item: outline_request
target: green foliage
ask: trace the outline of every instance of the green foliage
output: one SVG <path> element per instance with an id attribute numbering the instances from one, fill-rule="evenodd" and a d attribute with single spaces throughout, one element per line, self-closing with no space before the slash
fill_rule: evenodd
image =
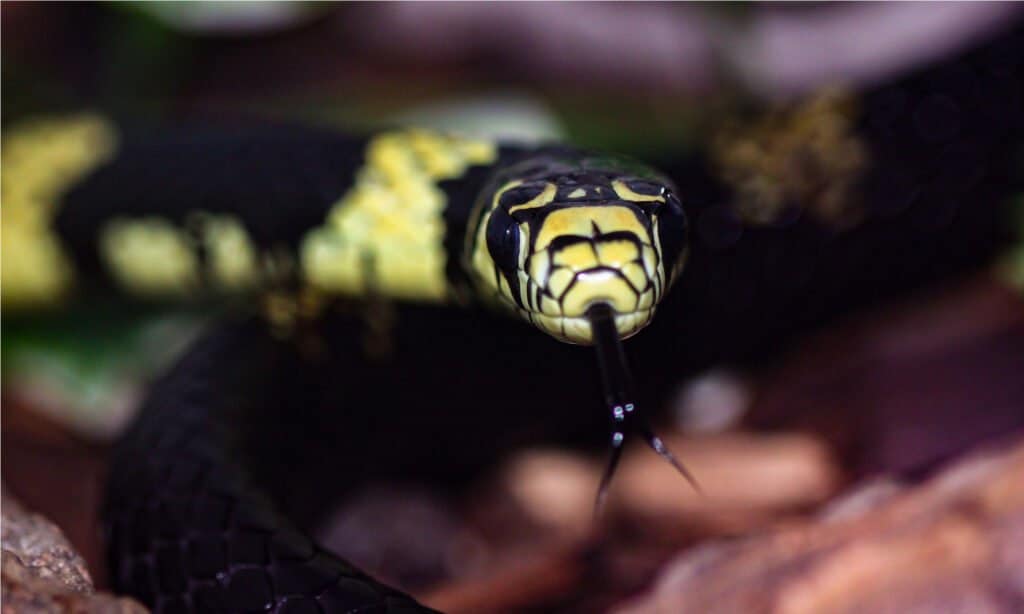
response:
<path id="1" fill-rule="evenodd" d="M 3 379 L 5 388 L 17 395 L 29 398 L 44 406 L 58 420 L 90 433 L 109 434 L 113 429 L 111 425 L 136 400 L 141 387 L 178 355 L 192 338 L 205 320 L 196 313 L 185 311 L 130 309 L 112 304 L 103 304 L 29 318 L 5 318 L 2 348 Z"/>

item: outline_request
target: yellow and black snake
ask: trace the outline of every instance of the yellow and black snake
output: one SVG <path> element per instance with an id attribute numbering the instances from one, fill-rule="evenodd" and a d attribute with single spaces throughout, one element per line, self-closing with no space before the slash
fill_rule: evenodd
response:
<path id="1" fill-rule="evenodd" d="M 103 278 L 128 294 L 147 297 L 190 296 L 208 289 L 228 293 L 254 293 L 274 287 L 297 286 L 327 296 L 365 296 L 443 303 L 471 295 L 508 307 L 541 330 L 565 342 L 591 343 L 586 309 L 601 301 L 613 307 L 617 332 L 626 338 L 645 326 L 681 268 L 685 253 L 687 221 L 669 181 L 636 163 L 587 154 L 564 147 L 519 148 L 416 130 L 386 132 L 369 139 L 353 139 L 326 132 L 277 127 L 245 129 L 187 127 L 139 137 L 94 114 L 66 119 L 34 122 L 12 131 L 5 140 L 4 174 L 18 180 L 5 182 L 5 241 L 10 258 L 4 258 L 5 306 L 60 301 L 81 277 Z"/>
<path id="2" fill-rule="evenodd" d="M 509 311 L 562 342 L 600 345 L 609 406 L 616 428 L 608 480 L 636 406 L 617 344 L 646 326 L 685 263 L 687 221 L 674 187 L 664 177 L 636 162 L 586 153 L 564 146 L 516 147 L 416 130 L 395 130 L 364 139 L 290 126 L 187 126 L 141 131 L 89 114 L 75 117 L 28 122 L 4 135 L 4 302 L 7 309 L 57 303 L 97 285 L 111 286 L 131 296 L 152 299 L 219 293 L 240 296 L 293 292 L 296 299 L 269 313 L 273 325 L 289 325 L 302 318 L 300 295 L 320 304 L 337 296 L 434 302 L 475 300 Z M 138 492 L 133 479 L 149 489 L 162 482 L 152 471 L 178 472 L 202 458 L 202 453 L 150 456 L 151 470 L 133 478 L 115 470 L 112 494 L 112 563 L 118 585 L 169 611 L 175 595 L 204 610 L 201 587 L 227 587 L 216 609 L 240 610 L 263 594 L 251 582 L 255 575 L 273 579 L 268 598 L 289 612 L 298 603 L 276 575 L 278 559 L 289 560 L 290 551 L 275 553 L 260 572 L 214 564 L 217 583 L 192 579 L 165 586 L 169 572 L 152 559 L 154 543 L 134 545 L 124 536 L 155 528 L 138 506 L 167 493 Z M 242 360 L 247 351 L 219 358 L 217 342 L 205 341 L 152 394 L 150 403 L 189 406 L 144 411 L 140 423 L 160 421 L 159 432 L 129 436 L 129 448 L 145 440 L 147 451 L 190 422 L 182 417 L 194 406 L 202 423 L 229 410 L 222 406 L 233 377 L 215 363 Z M 375 603 L 391 592 L 326 557 L 331 577 L 348 587 L 336 597 L 352 607 Z M 327 608 L 335 588 L 300 558 L 287 572 Z M 193 391 L 182 379 L 212 379 L 195 400 L 182 400 Z M 656 436 L 643 434 L 659 453 L 675 462 Z M 232 475 L 221 487 L 245 485 L 244 477 Z M 230 464 L 223 459 L 207 468 L 213 472 Z M 204 490 L 191 492 L 191 506 Z M 164 424 L 173 411 L 177 425 Z M 187 446 L 205 438 L 194 433 Z M 153 581 L 138 578 L 144 568 Z"/>
<path id="3" fill-rule="evenodd" d="M 730 175 L 737 183 L 683 212 L 682 200 L 703 189 L 697 182 L 680 185 L 637 163 L 562 146 L 520 147 L 417 130 L 393 130 L 365 138 L 291 125 L 259 123 L 190 123 L 151 129 L 90 114 L 29 122 L 5 130 L 3 153 L 3 304 L 5 312 L 50 305 L 106 287 L 146 300 L 216 295 L 266 301 L 271 327 L 259 317 L 227 322 L 201 339 L 156 383 L 114 457 L 105 513 L 112 583 L 160 611 L 414 612 L 426 609 L 323 549 L 303 530 L 343 488 L 358 484 L 365 475 L 415 476 L 435 465 L 448 474 L 472 473 L 461 461 L 445 460 L 445 445 L 484 449 L 515 413 L 562 428 L 595 429 L 578 411 L 568 424 L 550 408 L 581 400 L 573 383 L 585 379 L 563 344 L 534 345 L 545 337 L 598 347 L 616 454 L 629 427 L 672 460 L 644 424 L 631 422 L 633 394 L 618 341 L 645 328 L 661 305 L 658 336 L 640 335 L 644 349 L 664 348 L 658 362 L 679 366 L 700 351 L 712 361 L 773 343 L 762 333 L 820 321 L 825 308 L 861 300 L 884 283 L 894 288 L 966 266 L 991 252 L 995 214 L 984 213 L 1019 179 L 1008 160 L 1020 150 L 1020 116 L 1022 62 L 999 54 L 1006 41 L 868 93 L 841 151 L 864 157 L 865 177 L 842 176 L 836 184 L 863 186 L 865 223 L 849 234 L 783 218 L 746 228 L 723 202 L 777 179 L 742 147 Z M 361 365 L 350 324 L 323 323 L 317 334 L 331 360 L 319 359 L 267 330 L 300 327 L 337 298 L 446 304 L 484 303 L 516 315 L 546 335 L 495 326 L 486 314 L 437 309 L 426 322 L 417 311 L 396 325 L 411 328 L 418 354 L 400 346 L 386 370 Z M 829 212 L 843 199 L 799 146 L 793 158 L 812 167 L 790 191 L 771 184 L 779 209 L 826 194 Z M 471 378 L 422 356 L 437 356 L 457 335 L 479 350 L 481 369 Z M 537 399 L 530 384 L 546 375 L 566 394 Z M 686 263 L 694 269 L 668 310 L 669 292 Z M 386 408 L 417 401 L 394 425 Z M 445 412 L 459 415 L 460 434 L 440 425 Z M 808 258 L 798 261 L 778 255 L 809 246 Z M 827 252 L 821 246 L 844 241 L 853 247 Z M 655 385 L 655 372 L 644 370 L 645 385 Z M 431 462 L 416 455 L 425 441 Z"/>

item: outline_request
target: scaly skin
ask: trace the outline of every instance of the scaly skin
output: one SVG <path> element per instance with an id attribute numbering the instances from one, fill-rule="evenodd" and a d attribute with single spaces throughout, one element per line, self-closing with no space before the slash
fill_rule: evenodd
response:
<path id="1" fill-rule="evenodd" d="M 294 395 L 277 389 L 274 378 L 295 358 L 289 343 L 273 341 L 260 321 L 222 326 L 196 343 L 173 369 L 154 385 L 136 420 L 114 455 L 104 516 L 109 540 L 108 552 L 114 586 L 139 598 L 157 612 L 271 612 L 283 614 L 316 613 L 406 613 L 431 611 L 405 595 L 378 582 L 317 545 L 290 522 L 264 493 L 265 484 L 251 471 L 248 429 L 239 427 L 285 419 L 294 410 Z"/>

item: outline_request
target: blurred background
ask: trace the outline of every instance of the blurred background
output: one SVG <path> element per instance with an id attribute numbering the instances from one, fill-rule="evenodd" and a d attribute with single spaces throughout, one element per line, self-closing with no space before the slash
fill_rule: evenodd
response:
<path id="1" fill-rule="evenodd" d="M 598 432 L 572 438 L 532 423 L 478 458 L 478 475 L 457 487 L 372 481 L 340 499 L 311 529 L 344 556 L 445 611 L 833 611 L 876 610 L 1010 611 L 1024 603 L 1024 479 L 1024 242 L 1024 10 L 1016 3 L 802 3 L 798 4 L 146 2 L 52 4 L 4 2 L 2 15 L 2 128 L 29 117 L 87 108 L 155 122 L 184 117 L 267 117 L 359 133 L 404 123 L 526 141 L 560 140 L 648 160 L 676 180 L 693 224 L 691 265 L 649 331 L 627 345 L 662 431 L 708 492 L 700 497 L 646 449 L 630 449 L 601 522 L 591 523 L 593 497 L 601 467 L 604 415 L 583 420 Z M 211 316 L 194 308 L 115 310 L 85 307 L 3 321 L 4 590 L 47 591 L 7 572 L 7 552 L 31 541 L 39 526 L 18 519 L 12 497 L 59 525 L 101 589 L 107 585 L 97 516 L 110 445 L 129 420 L 150 379 L 179 354 Z M 423 347 L 420 360 L 449 364 L 487 396 L 478 347 L 471 340 L 438 356 Z M 489 318 L 414 312 L 407 317 L 480 327 L 500 326 Z M 582 393 L 579 404 L 556 412 L 599 414 L 599 404 Z M 581 373 L 590 378 L 590 354 L 573 354 Z M 402 428 L 398 409 L 387 428 Z"/>

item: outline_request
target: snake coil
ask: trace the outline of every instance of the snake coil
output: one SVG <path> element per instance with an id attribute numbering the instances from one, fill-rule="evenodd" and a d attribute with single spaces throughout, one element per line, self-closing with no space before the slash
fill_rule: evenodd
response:
<path id="1" fill-rule="evenodd" d="M 203 338 L 152 388 L 138 418 L 115 452 L 105 513 L 112 576 L 115 588 L 134 594 L 158 612 L 272 612 L 280 614 L 406 613 L 431 611 L 401 592 L 383 585 L 319 546 L 285 517 L 252 470 L 253 452 L 241 425 L 284 420 L 289 412 L 303 410 L 286 400 L 295 390 L 282 390 L 268 374 L 288 367 L 284 364 L 296 359 L 285 344 L 270 339 L 259 322 L 226 325 Z"/>

